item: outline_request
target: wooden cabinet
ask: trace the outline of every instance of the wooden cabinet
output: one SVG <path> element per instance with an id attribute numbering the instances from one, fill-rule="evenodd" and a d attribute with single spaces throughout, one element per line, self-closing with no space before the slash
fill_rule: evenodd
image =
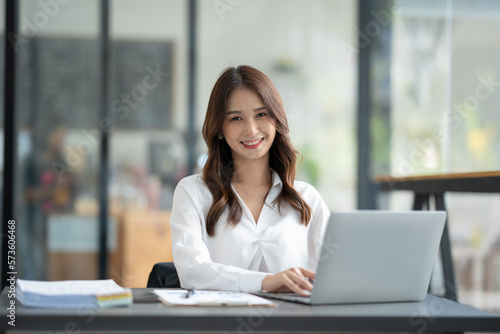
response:
<path id="1" fill-rule="evenodd" d="M 169 223 L 170 211 L 153 211 L 145 209 L 130 209 L 123 213 L 119 228 L 117 255 L 114 262 L 110 264 L 110 277 L 114 279 L 119 285 L 126 287 L 146 287 L 149 274 L 154 264 L 160 262 L 172 261 L 171 236 Z"/>
<path id="2" fill-rule="evenodd" d="M 120 285 L 126 287 L 146 287 L 150 271 L 155 263 L 160 262 L 172 261 L 171 238 L 169 222 L 170 211 L 157 211 L 146 209 L 131 208 L 112 215 L 110 226 L 108 244 L 108 278 L 112 278 Z M 48 227 L 48 280 L 98 279 L 98 253 L 97 214 L 87 215 L 55 215 L 49 218 Z"/>

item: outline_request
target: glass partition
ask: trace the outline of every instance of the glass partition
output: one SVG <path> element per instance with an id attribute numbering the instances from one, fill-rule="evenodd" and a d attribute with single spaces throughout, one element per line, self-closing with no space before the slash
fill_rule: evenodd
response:
<path id="1" fill-rule="evenodd" d="M 99 148 L 92 137 L 92 131 L 97 125 L 100 87 L 99 72 L 99 2 L 95 0 L 77 0 L 62 2 L 46 2 L 31 0 L 21 0 L 19 14 L 21 43 L 19 43 L 17 78 L 18 162 L 15 199 L 16 205 L 18 244 L 18 278 L 46 280 L 77 279 L 97 279 L 97 238 L 98 224 L 95 210 L 87 204 L 96 198 L 97 159 Z"/>

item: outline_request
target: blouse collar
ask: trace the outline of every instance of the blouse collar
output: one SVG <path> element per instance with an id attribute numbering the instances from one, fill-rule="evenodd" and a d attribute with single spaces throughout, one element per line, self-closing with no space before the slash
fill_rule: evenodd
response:
<path id="1" fill-rule="evenodd" d="M 274 187 L 278 185 L 282 186 L 282 181 L 278 173 L 272 169 L 271 168 L 272 176 L 272 187 Z"/>

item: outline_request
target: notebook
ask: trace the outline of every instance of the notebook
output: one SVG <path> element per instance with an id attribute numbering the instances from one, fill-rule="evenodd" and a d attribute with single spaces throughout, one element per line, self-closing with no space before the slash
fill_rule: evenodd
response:
<path id="1" fill-rule="evenodd" d="M 308 297 L 290 293 L 276 293 L 258 292 L 259 296 L 314 305 L 319 304 L 393 302 L 414 301 L 422 301 L 427 293 L 434 264 L 437 258 L 440 242 L 446 219 L 446 211 L 411 211 L 401 212 L 377 210 L 362 210 L 349 212 L 333 212 L 326 229 L 313 289 Z"/>

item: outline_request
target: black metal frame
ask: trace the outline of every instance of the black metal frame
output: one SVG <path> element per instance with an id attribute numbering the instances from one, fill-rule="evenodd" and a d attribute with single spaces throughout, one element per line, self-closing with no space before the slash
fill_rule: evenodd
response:
<path id="1" fill-rule="evenodd" d="M 371 173 L 371 154 L 372 146 L 370 120 L 371 122 L 372 91 L 370 70 L 371 72 L 371 60 L 372 42 L 359 48 L 358 61 L 358 95 L 357 118 L 357 137 L 358 141 L 357 164 L 357 209 L 376 209 L 376 194 L 373 193 L 373 179 Z M 372 1 L 358 0 L 358 31 L 363 31 L 365 26 L 370 20 L 370 12 L 373 8 Z"/>
<path id="2" fill-rule="evenodd" d="M 4 86 L 4 111 L 5 115 L 4 122 L 4 161 L 2 222 L 0 223 L 2 227 L 1 244 L 1 264 L 2 270 L 1 289 L 8 285 L 8 272 L 13 272 L 9 268 L 7 260 L 8 250 L 8 220 L 15 220 L 15 202 L 13 199 L 15 192 L 14 186 L 16 171 L 17 142 L 16 131 L 17 127 L 15 110 L 16 106 L 16 71 L 17 65 L 16 42 L 20 37 L 18 33 L 19 5 L 18 0 L 5 0 L 5 62 L 4 67 L 5 71 Z"/>
<path id="3" fill-rule="evenodd" d="M 440 244 L 441 264 L 442 262 L 443 270 L 445 289 L 445 293 L 444 297 L 451 300 L 457 301 L 457 294 L 453 262 L 451 250 L 451 245 L 448 228 L 448 218 L 446 220 Z M 413 210 L 430 210 L 430 205 L 431 195 L 434 199 L 435 203 L 435 209 L 439 211 L 446 211 L 446 209 L 443 192 L 430 192 L 426 193 L 415 193 L 413 205 Z"/>
<path id="4" fill-rule="evenodd" d="M 188 5 L 188 66 L 187 70 L 188 74 L 188 99 L 187 103 L 188 107 L 188 117 L 186 139 L 188 153 L 187 170 L 189 176 L 195 172 L 196 157 L 196 138 L 197 138 L 195 130 L 196 106 L 196 82 L 197 66 L 196 62 L 197 20 L 197 0 L 189 0 Z"/>
<path id="5" fill-rule="evenodd" d="M 99 249 L 98 272 L 101 279 L 107 278 L 108 264 L 107 244 L 108 234 L 108 201 L 109 154 L 109 137 L 107 131 L 103 131 L 100 146 L 100 161 L 98 190 L 99 212 Z M 101 87 L 100 120 L 108 120 L 108 91 L 110 78 L 109 65 L 109 0 L 101 0 L 100 13 L 100 26 L 101 32 L 99 41 L 100 47 L 100 77 Z"/>
<path id="6" fill-rule="evenodd" d="M 388 172 L 390 168 L 389 150 L 379 149 L 390 146 L 390 131 L 375 134 L 372 130 L 372 125 L 375 118 L 381 119 L 386 129 L 390 129 L 390 113 L 391 103 L 390 99 L 391 83 L 390 77 L 391 47 L 392 22 L 382 25 L 377 22 L 373 13 L 381 11 L 390 12 L 390 0 L 358 0 L 358 29 L 357 40 L 359 52 L 358 57 L 358 95 L 357 118 L 357 137 L 358 141 L 357 162 L 357 209 L 378 209 L 378 186 L 373 180 L 374 175 Z M 385 75 L 381 76 L 373 75 L 375 66 L 383 67 Z M 368 31 L 375 23 L 380 29 L 376 35 Z M 373 156 L 375 151 L 379 152 L 377 157 Z"/>

